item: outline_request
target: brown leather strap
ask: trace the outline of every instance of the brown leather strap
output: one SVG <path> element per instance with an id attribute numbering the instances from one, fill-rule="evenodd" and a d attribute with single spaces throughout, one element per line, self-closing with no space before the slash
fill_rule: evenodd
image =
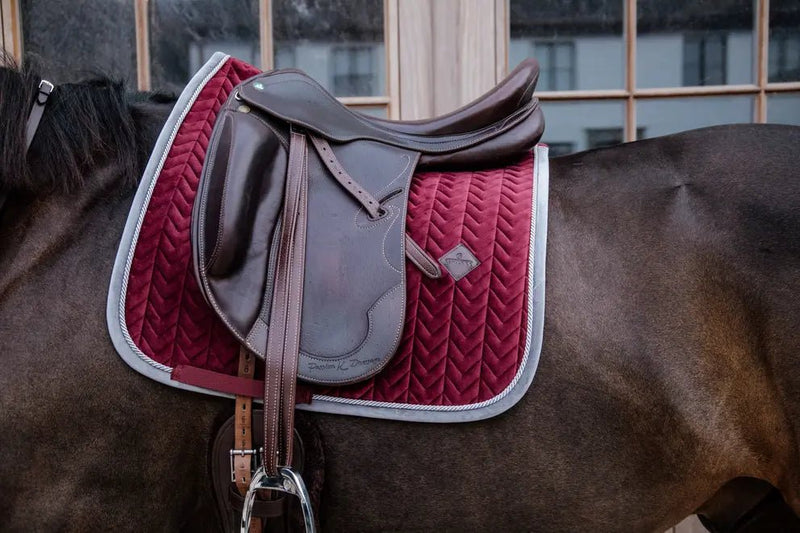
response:
<path id="1" fill-rule="evenodd" d="M 234 444 L 235 450 L 252 450 L 252 398 L 248 396 L 241 396 L 237 395 L 235 401 L 234 436 Z M 251 454 L 234 454 L 234 471 L 237 489 L 243 496 L 247 493 L 251 479 Z M 254 357 L 245 347 L 241 345 L 239 357 L 238 377 L 252 379 L 254 372 Z"/>
<path id="2" fill-rule="evenodd" d="M 248 396 L 237 395 L 235 399 L 234 432 L 234 445 L 236 450 L 252 450 L 252 398 Z M 252 457 L 251 453 L 234 454 L 234 473 L 237 489 L 242 496 L 246 495 L 249 488 L 252 473 L 251 469 Z M 240 346 L 238 376 L 245 379 L 253 379 L 255 367 L 253 354 L 244 346 Z M 263 528 L 260 517 L 253 517 L 250 523 L 250 533 L 261 533 Z"/>
<path id="3" fill-rule="evenodd" d="M 372 218 L 379 218 L 381 214 L 380 202 L 376 199 L 357 182 L 342 166 L 339 162 L 330 146 L 326 140 L 313 135 L 309 135 L 321 159 L 335 179 L 362 205 Z"/>
<path id="4" fill-rule="evenodd" d="M 441 269 L 436 261 L 432 259 L 428 253 L 407 234 L 405 237 L 405 255 L 414 265 L 418 267 L 423 274 L 432 279 L 437 279 L 442 277 Z"/>
<path id="5" fill-rule="evenodd" d="M 289 158 L 274 280 L 274 286 L 269 323 L 269 332 L 265 357 L 264 416 L 265 439 L 263 461 L 265 472 L 271 476 L 278 476 L 278 465 L 291 465 L 295 397 L 299 351 L 307 220 L 308 147 L 305 135 L 291 132 Z"/>

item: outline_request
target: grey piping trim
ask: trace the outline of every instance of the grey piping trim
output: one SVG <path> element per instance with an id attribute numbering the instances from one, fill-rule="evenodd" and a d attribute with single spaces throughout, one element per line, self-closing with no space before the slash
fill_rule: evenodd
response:
<path id="1" fill-rule="evenodd" d="M 362 400 L 344 399 L 314 394 L 312 404 L 299 404 L 297 408 L 309 411 L 408 421 L 447 423 L 476 421 L 493 417 L 509 409 L 521 399 L 531 384 L 537 367 L 541 351 L 544 325 L 545 268 L 549 175 L 548 146 L 538 144 L 534 149 L 534 191 L 529 250 L 529 262 L 531 266 L 528 277 L 529 293 L 528 324 L 523 359 L 517 374 L 504 391 L 489 400 L 474 404 L 455 406 L 426 406 Z"/>
<path id="2" fill-rule="evenodd" d="M 526 342 L 522 363 L 517 374 L 505 390 L 490 400 L 474 404 L 455 406 L 428 406 L 336 398 L 322 395 L 314 395 L 312 404 L 300 404 L 296 408 L 308 411 L 407 421 L 446 423 L 475 421 L 493 417 L 509 409 L 521 399 L 531 384 L 537 367 L 541 351 L 544 321 L 545 256 L 546 250 L 549 172 L 547 145 L 537 145 L 534 149 L 534 191 L 529 252 L 529 303 Z M 178 129 L 201 90 L 228 59 L 228 55 L 217 52 L 195 75 L 183 91 L 159 136 L 132 204 L 117 254 L 110 284 L 107 306 L 107 319 L 110 335 L 116 349 L 124 361 L 135 370 L 156 381 L 181 389 L 233 399 L 231 395 L 185 384 L 170 379 L 172 369 L 149 358 L 135 345 L 127 329 L 124 310 L 130 267 L 142 222 L 156 182 Z"/>
<path id="3" fill-rule="evenodd" d="M 117 351 L 125 362 L 134 369 L 150 378 L 165 384 L 176 385 L 170 378 L 172 369 L 151 359 L 140 350 L 133 341 L 128 331 L 125 318 L 125 301 L 131 264 L 142 223 L 158 177 L 180 126 L 201 91 L 209 81 L 229 59 L 228 55 L 216 52 L 193 77 L 182 92 L 160 133 L 133 201 L 117 253 L 110 283 L 107 305 L 107 320 L 110 336 Z M 207 394 L 211 392 L 201 388 L 180 384 L 180 388 Z"/>

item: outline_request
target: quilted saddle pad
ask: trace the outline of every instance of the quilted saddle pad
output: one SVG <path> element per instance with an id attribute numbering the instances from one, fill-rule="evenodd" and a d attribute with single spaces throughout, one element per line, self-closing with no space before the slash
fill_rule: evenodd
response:
<path id="1" fill-rule="evenodd" d="M 487 418 L 503 412 L 519 401 L 533 380 L 541 348 L 544 313 L 544 282 L 548 178 L 547 147 L 542 144 L 511 166 L 473 171 L 417 173 L 412 180 L 405 231 L 433 257 L 439 259 L 446 273 L 441 279 L 425 278 L 415 266 L 407 264 L 407 307 L 402 343 L 391 361 L 378 375 L 357 384 L 340 387 L 299 385 L 297 408 L 323 412 L 414 421 L 457 422 Z M 237 380 L 238 344 L 204 300 L 193 276 L 190 228 L 192 207 L 216 113 L 238 83 L 260 72 L 254 67 L 218 52 L 191 80 L 179 98 L 158 139 L 132 205 L 118 251 L 110 285 L 107 313 L 110 336 L 120 356 L 135 370 L 155 380 L 182 389 L 231 397 Z M 260 396 L 261 385 L 253 381 L 253 396 Z"/>

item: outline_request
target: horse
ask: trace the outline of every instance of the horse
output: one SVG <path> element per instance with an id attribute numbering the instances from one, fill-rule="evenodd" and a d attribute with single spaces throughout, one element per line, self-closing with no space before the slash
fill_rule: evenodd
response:
<path id="1" fill-rule="evenodd" d="M 796 528 L 800 511 L 800 267 L 800 127 L 729 124 L 558 157 L 551 160 L 544 344 L 535 381 L 520 402 L 502 415 L 484 421 L 459 424 L 424 424 L 299 412 L 298 423 L 315 426 L 324 443 L 325 481 L 319 513 L 324 531 L 577 531 L 661 531 L 697 512 L 712 531 L 746 531 L 761 516 L 776 527 Z M 0 190 L 8 196 L 0 217 L 0 435 L 0 530 L 219 531 L 226 526 L 217 514 L 209 479 L 209 455 L 214 432 L 234 411 L 231 401 L 165 387 L 133 372 L 117 356 L 106 331 L 105 298 L 114 256 L 140 171 L 175 100 L 161 94 L 127 93 L 123 85 L 103 78 L 56 87 L 29 152 L 24 150 L 25 124 L 40 78 L 32 69 L 11 67 L 0 70 Z"/>

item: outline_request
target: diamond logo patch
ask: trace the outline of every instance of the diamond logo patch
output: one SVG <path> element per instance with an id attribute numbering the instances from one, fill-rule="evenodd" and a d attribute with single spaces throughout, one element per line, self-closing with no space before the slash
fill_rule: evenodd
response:
<path id="1" fill-rule="evenodd" d="M 481 264 L 471 251 L 464 245 L 460 243 L 440 258 L 439 259 L 440 263 L 450 274 L 456 281 L 460 280 Z"/>

